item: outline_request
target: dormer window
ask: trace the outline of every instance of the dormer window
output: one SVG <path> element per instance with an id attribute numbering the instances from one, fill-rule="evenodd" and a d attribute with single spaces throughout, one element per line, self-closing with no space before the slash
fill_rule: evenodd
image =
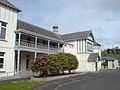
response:
<path id="1" fill-rule="evenodd" d="M 6 31 L 7 23 L 0 21 L 0 39 L 5 39 L 6 35 Z"/>

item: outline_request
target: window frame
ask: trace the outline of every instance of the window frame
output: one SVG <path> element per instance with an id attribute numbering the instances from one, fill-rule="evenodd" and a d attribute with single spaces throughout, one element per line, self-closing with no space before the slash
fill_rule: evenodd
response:
<path id="1" fill-rule="evenodd" d="M 93 52 L 91 51 L 93 51 L 93 47 L 92 43 L 88 42 L 87 43 L 87 51 Z"/>
<path id="2" fill-rule="evenodd" d="M 0 70 L 1 69 L 3 69 L 4 63 L 4 59 L 5 57 L 4 58 L 5 54 L 4 52 L 0 52 L 1 54 L 0 53 L 0 58 L 3 59 L 3 62 L 1 63 L 0 64 L 1 66 L 2 64 L 2 68 L 1 67 L 0 65 Z"/>
<path id="3" fill-rule="evenodd" d="M 5 40 L 6 38 L 6 36 L 7 24 L 6 22 L 0 21 L 0 39 Z M 3 38 L 2 35 L 2 30 L 6 30 L 4 31 L 5 33 L 3 34 L 5 34 Z"/>

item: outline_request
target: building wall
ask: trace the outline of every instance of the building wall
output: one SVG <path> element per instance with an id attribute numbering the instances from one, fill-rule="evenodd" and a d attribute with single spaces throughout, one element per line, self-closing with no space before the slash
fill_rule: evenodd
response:
<path id="1" fill-rule="evenodd" d="M 99 46 L 95 46 L 93 47 L 94 49 L 93 48 L 94 53 L 99 53 L 100 58 L 101 56 L 101 47 Z"/>
<path id="2" fill-rule="evenodd" d="M 88 71 L 87 65 L 88 63 L 87 59 L 88 61 L 89 54 L 77 54 L 76 56 L 79 63 L 78 69 L 75 71 L 80 72 L 84 72 Z"/>
<path id="3" fill-rule="evenodd" d="M 95 72 L 96 70 L 96 66 L 95 62 L 88 62 L 87 65 L 87 70 L 90 72 Z"/>
<path id="4" fill-rule="evenodd" d="M 77 48 L 77 53 L 81 54 L 84 53 L 92 53 L 93 51 L 93 41 L 86 39 L 79 39 L 81 40 L 77 40 L 77 45 L 76 50 Z M 92 44 L 91 45 L 91 51 L 88 50 L 88 43 Z"/>
<path id="5" fill-rule="evenodd" d="M 8 48 L 4 48 L 0 47 L 0 52 L 5 52 L 4 59 L 3 68 L 0 69 L 0 71 L 13 72 L 14 72 L 14 54 L 15 54 L 14 50 L 9 48 L 8 50 Z"/>
<path id="6" fill-rule="evenodd" d="M 108 61 L 108 69 L 118 69 L 119 68 L 119 64 L 118 60 L 113 60 L 115 61 Z"/>
<path id="7" fill-rule="evenodd" d="M 65 53 L 69 53 L 74 54 L 74 47 L 75 49 L 74 45 L 68 44 L 65 46 L 63 47 L 65 47 L 64 50 Z"/>
<path id="8" fill-rule="evenodd" d="M 79 64 L 77 71 L 76 69 L 77 72 L 90 71 L 96 71 L 95 62 L 88 62 L 88 58 L 91 52 L 92 53 L 99 53 L 99 54 L 101 58 L 101 52 L 100 47 L 95 48 L 94 46 L 93 39 L 91 36 L 89 37 L 87 38 L 89 39 L 83 39 L 71 41 L 67 42 L 66 46 L 64 46 L 64 51 L 65 53 L 69 53 L 73 54 L 77 57 Z M 88 48 L 87 43 L 91 43 L 91 51 L 88 50 Z M 98 62 L 98 70 L 101 69 L 101 62 Z M 70 45 L 73 45 L 73 48 L 70 48 Z"/>
<path id="9" fill-rule="evenodd" d="M 108 61 L 108 69 L 114 69 L 113 66 L 113 62 L 112 61 Z"/>
<path id="10" fill-rule="evenodd" d="M 118 60 L 114 60 L 114 68 L 117 69 L 119 68 L 119 61 Z"/>
<path id="11" fill-rule="evenodd" d="M 5 52 L 4 63 L 3 70 L 7 72 L 15 71 L 14 70 L 14 60 L 15 54 L 14 49 L 15 39 L 15 35 L 14 30 L 16 30 L 16 25 L 17 27 L 16 23 L 17 25 L 17 12 L 7 7 L 0 5 L 0 21 L 8 23 L 7 24 L 6 35 L 5 40 L 0 40 L 0 52 Z"/>
<path id="12" fill-rule="evenodd" d="M 87 71 L 87 62 L 89 54 L 87 54 L 83 53 L 85 54 L 80 53 L 82 54 L 78 53 L 78 44 L 81 43 L 81 41 L 71 41 L 66 43 L 69 43 L 65 45 L 67 46 L 64 46 L 64 52 L 66 53 L 70 53 L 76 56 L 79 63 L 78 69 L 75 71 L 80 72 Z M 82 43 L 84 43 L 84 45 L 81 47 L 85 47 L 85 46 L 84 40 L 82 40 Z M 70 48 L 70 45 L 73 45 L 73 48 Z M 80 48 L 79 47 L 79 49 L 80 49 Z M 84 50 L 85 50 L 85 49 L 84 48 Z"/>
<path id="13" fill-rule="evenodd" d="M 92 40 L 86 40 L 86 52 L 89 53 L 93 53 L 94 51 L 93 52 L 93 47 L 94 45 Z M 91 51 L 88 50 L 88 43 L 91 43 Z"/>

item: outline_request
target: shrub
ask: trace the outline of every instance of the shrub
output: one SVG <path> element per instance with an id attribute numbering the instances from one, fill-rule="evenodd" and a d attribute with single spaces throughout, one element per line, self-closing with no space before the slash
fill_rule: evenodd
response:
<path id="1" fill-rule="evenodd" d="M 68 70 L 70 74 L 72 72 L 70 71 L 78 68 L 78 61 L 75 55 L 68 53 L 59 53 L 58 56 L 58 58 L 61 62 L 61 66 L 63 71 Z"/>
<path id="2" fill-rule="evenodd" d="M 63 72 L 64 74 L 64 71 L 68 70 L 70 74 L 72 72 L 70 71 L 78 68 L 78 62 L 76 56 L 73 55 L 69 53 L 59 53 L 57 54 L 52 54 L 48 56 L 49 55 L 42 55 L 38 56 L 38 58 L 33 61 L 31 66 L 31 70 L 34 72 L 38 73 L 38 72 L 43 76 L 49 75 L 47 74 L 49 73 L 53 75 L 57 75 L 61 73 L 59 72 Z"/>
<path id="3" fill-rule="evenodd" d="M 48 75 L 48 71 L 50 66 L 50 60 L 49 60 L 47 55 L 41 55 L 41 56 L 37 58 L 32 62 L 31 67 L 32 72 L 37 72 L 35 73 L 40 72 L 40 74 L 44 76 Z"/>

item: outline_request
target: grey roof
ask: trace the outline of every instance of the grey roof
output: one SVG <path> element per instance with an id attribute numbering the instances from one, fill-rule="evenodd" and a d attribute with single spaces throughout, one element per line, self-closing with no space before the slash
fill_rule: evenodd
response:
<path id="1" fill-rule="evenodd" d="M 76 40 L 80 39 L 84 39 L 88 38 L 89 35 L 92 34 L 92 31 L 81 31 L 83 32 L 78 32 L 72 33 L 61 35 L 61 38 L 65 41 Z M 93 36 L 93 38 L 94 38 L 94 37 Z"/>
<path id="2" fill-rule="evenodd" d="M 88 56 L 88 61 L 90 62 L 94 62 L 98 57 L 100 60 L 99 53 L 90 53 L 89 58 Z"/>
<path id="3" fill-rule="evenodd" d="M 17 11 L 20 12 L 22 10 L 19 9 L 8 1 L 9 0 L 0 0 L 0 4 L 3 4 L 4 5 Z"/>
<path id="4" fill-rule="evenodd" d="M 106 56 L 107 57 L 102 57 L 101 60 L 111 61 L 116 60 L 114 57 Z"/>
<path id="5" fill-rule="evenodd" d="M 34 33 L 43 35 L 47 37 L 48 37 L 62 41 L 59 35 L 56 34 L 51 31 L 49 31 L 40 27 L 36 26 L 26 22 L 19 20 L 17 22 L 17 29 L 21 29 L 29 31 Z"/>

